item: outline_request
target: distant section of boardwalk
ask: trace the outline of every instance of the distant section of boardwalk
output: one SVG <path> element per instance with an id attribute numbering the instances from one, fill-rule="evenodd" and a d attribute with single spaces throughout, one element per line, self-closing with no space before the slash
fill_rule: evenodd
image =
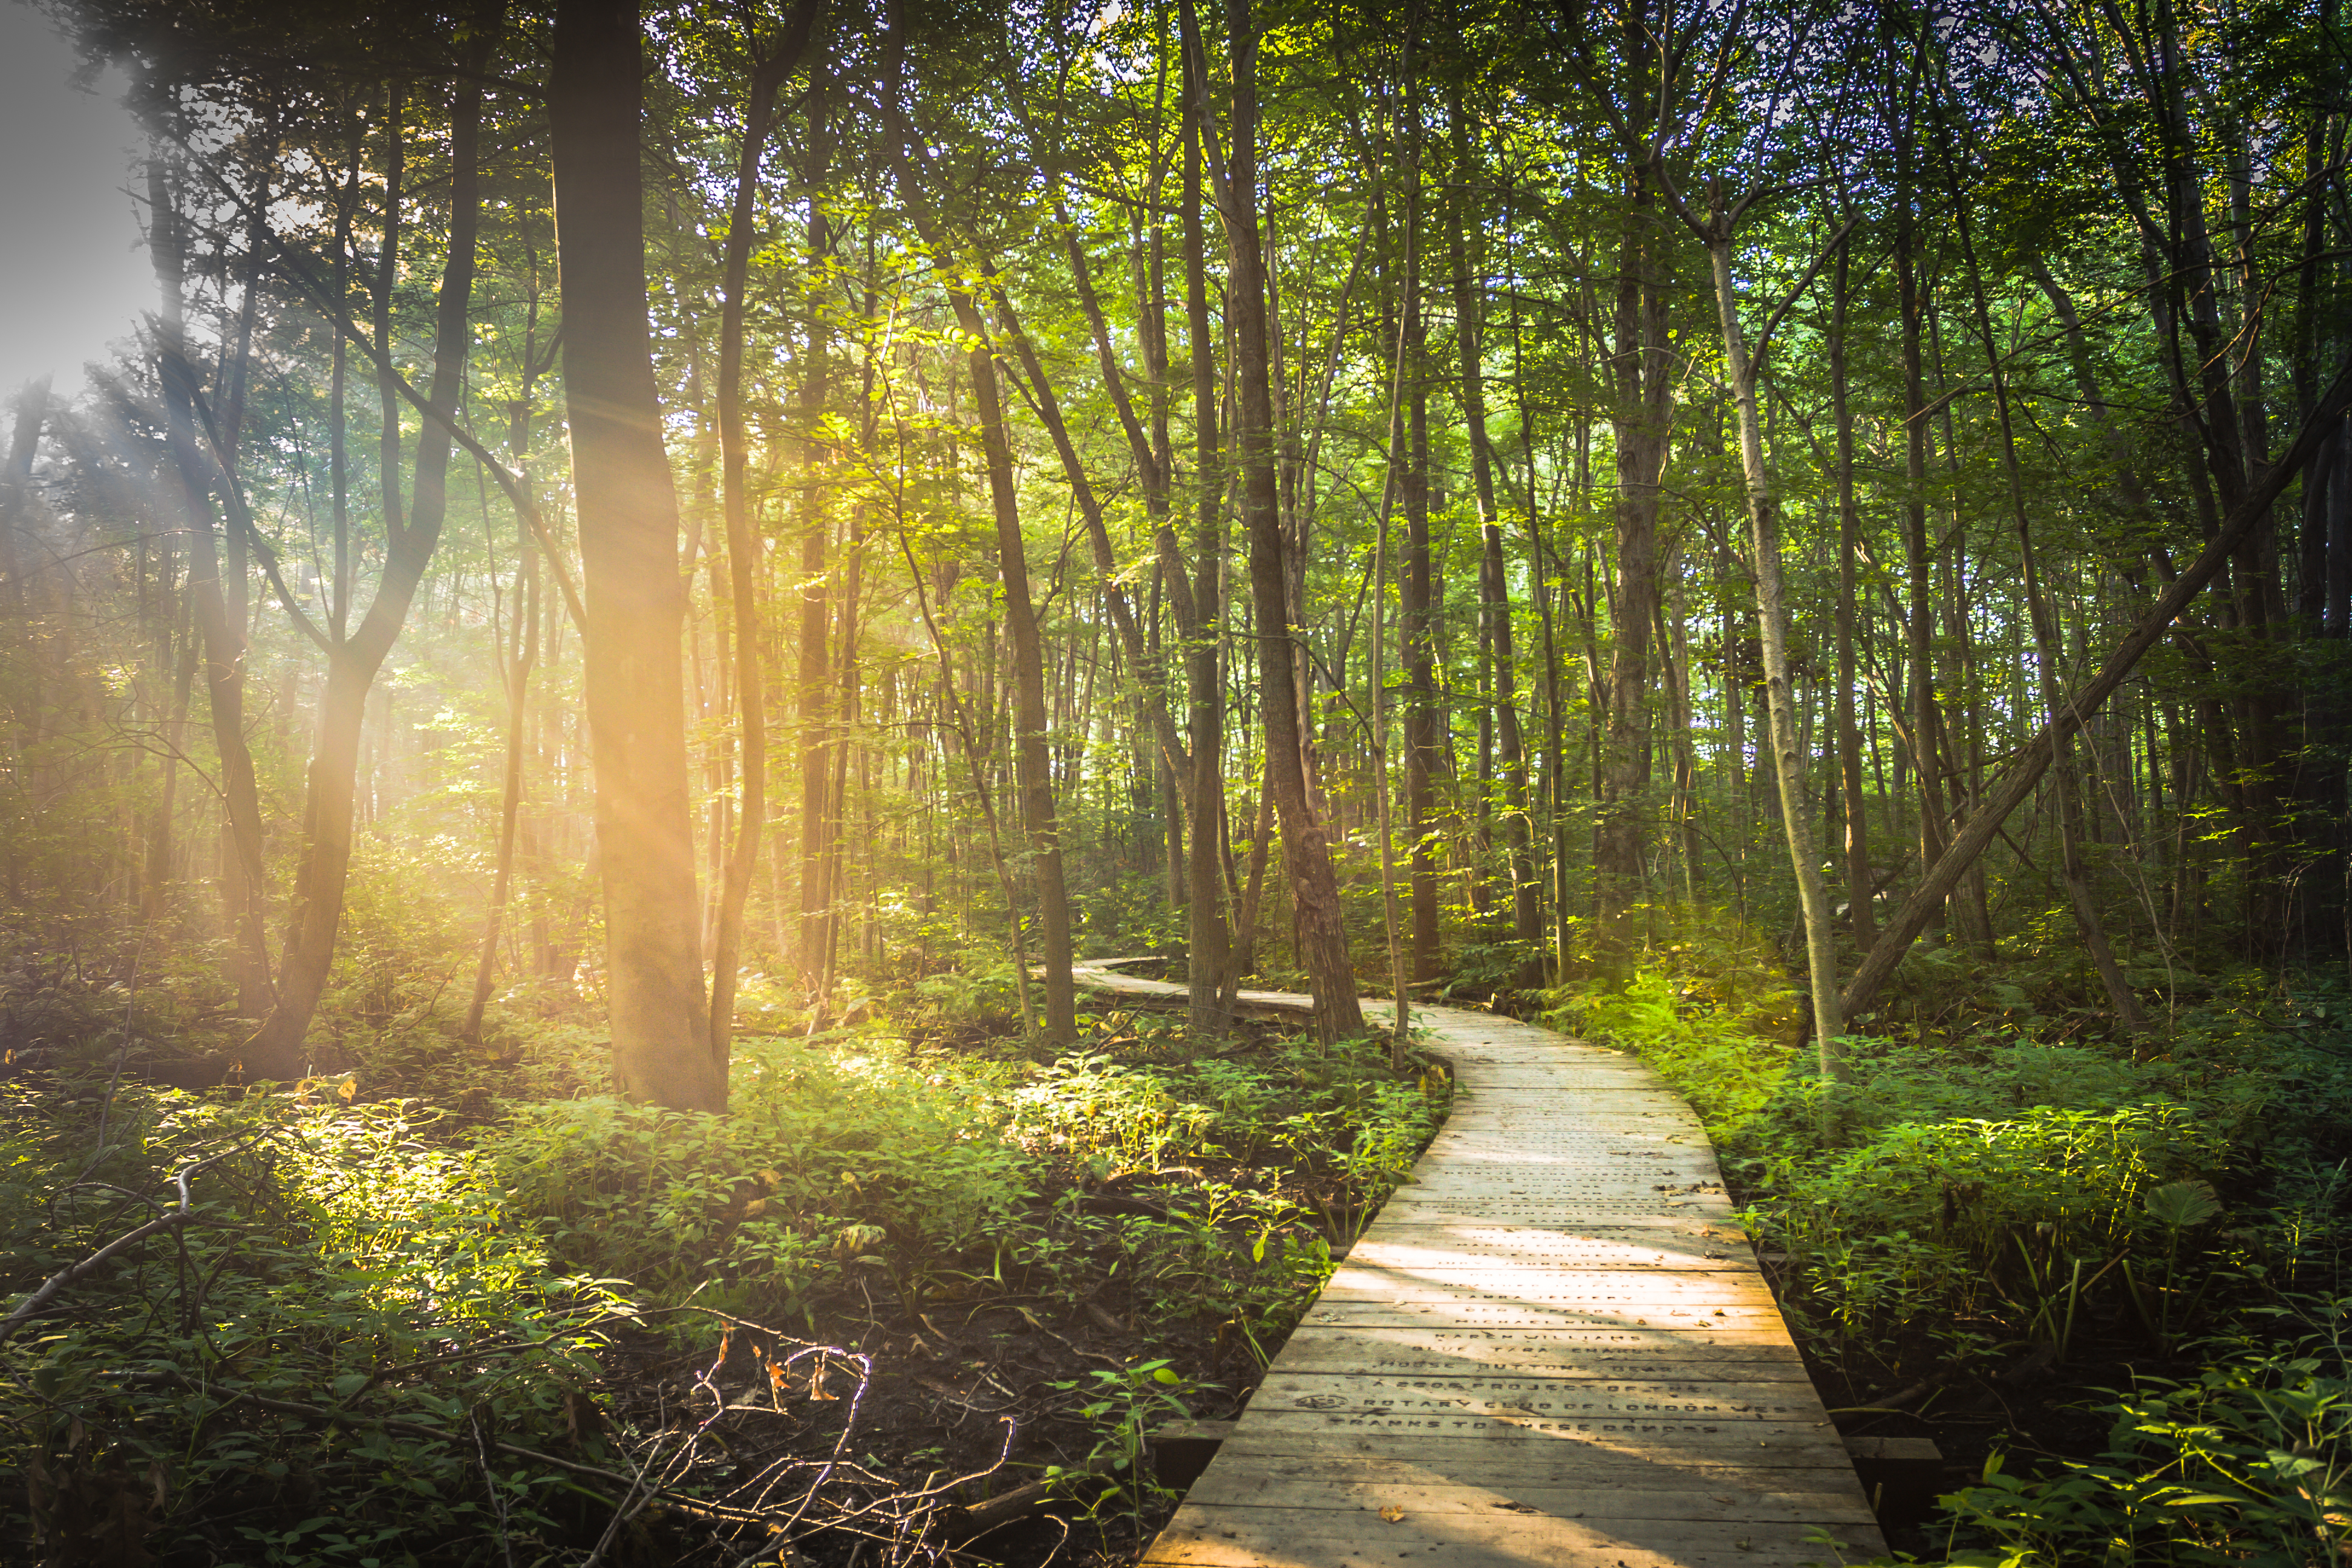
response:
<path id="1" fill-rule="evenodd" d="M 1453 1009 L 1416 1007 L 1413 1019 L 1456 1072 L 1455 1105 L 1445 1127 L 1360 1240 L 1270 1368 L 1241 1422 L 1142 1562 L 1150 1568 L 1786 1568 L 1878 1555 L 1884 1545 L 1848 1457 L 1807 1376 L 1745 1237 L 1734 1224 L 1711 1146 L 1691 1110 L 1636 1059 L 1506 1019 Z M 1083 982 L 1130 994 L 1180 989 L 1087 965 Z M 1305 996 L 1244 992 L 1243 1001 L 1268 1010 L 1304 1010 Z"/>

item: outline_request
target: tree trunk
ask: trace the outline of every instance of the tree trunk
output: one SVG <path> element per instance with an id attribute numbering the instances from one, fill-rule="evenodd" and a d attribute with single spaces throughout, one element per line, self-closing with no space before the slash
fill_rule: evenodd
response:
<path id="1" fill-rule="evenodd" d="M 1756 368 L 1748 362 L 1731 270 L 1730 225 L 1719 215 L 1711 226 L 1708 244 L 1727 361 L 1738 416 L 1740 451 L 1749 521 L 1773 761 L 1783 826 L 1802 910 L 1818 1064 L 1824 1079 L 1841 1074 L 1837 1041 L 1843 1032 L 1837 980 L 1832 920 L 1803 796 L 1804 761 L 1799 745 L 1788 658 L 1789 616 L 1782 579 L 1778 532 L 1779 503 L 1765 462 L 1755 387 Z"/>
<path id="2" fill-rule="evenodd" d="M 1513 935 L 1531 954 L 1516 978 L 1522 988 L 1541 984 L 1541 961 L 1534 955 L 1543 938 L 1540 894 L 1534 870 L 1528 799 L 1528 769 L 1517 692 L 1517 669 L 1503 532 L 1497 513 L 1493 456 L 1486 429 L 1483 270 L 1466 237 L 1474 163 L 1468 124 L 1458 83 L 1449 89 L 1448 111 L 1454 143 L 1454 191 L 1449 223 L 1462 405 L 1468 434 L 1474 489 L 1481 531 L 1480 600 L 1493 669 L 1492 703 L 1502 780 L 1501 822 L 1510 885 Z"/>
<path id="3" fill-rule="evenodd" d="M 1839 513 L 1839 584 L 1836 616 L 1837 668 L 1834 720 L 1843 805 L 1844 853 L 1849 922 L 1858 951 L 1866 951 L 1876 935 L 1872 904 L 1874 882 L 1868 847 L 1868 805 L 1864 791 L 1860 734 L 1854 712 L 1856 610 L 1856 563 L 1860 543 L 1860 521 L 1854 495 L 1853 416 L 1848 396 L 1847 361 L 1851 291 L 1850 246 L 1840 246 L 1834 264 L 1832 318 L 1828 341 Z"/>
<path id="4" fill-rule="evenodd" d="M 558 259 L 566 312 L 562 357 L 585 595 L 584 702 L 595 769 L 598 858 L 606 908 L 606 973 L 616 1083 L 629 1099 L 686 1110 L 723 1110 L 727 1064 L 711 1044 L 700 960 L 680 655 L 685 605 L 678 562 L 678 512 L 662 434 L 648 335 L 640 175 L 641 47 L 636 0 L 559 0 L 549 95 L 558 221 Z"/>
<path id="5" fill-rule="evenodd" d="M 1265 279 L 1257 217 L 1256 43 L 1250 0 L 1235 0 L 1229 5 L 1233 83 L 1231 167 L 1217 193 L 1229 246 L 1228 309 L 1234 327 L 1236 441 L 1241 457 L 1253 605 L 1256 625 L 1268 784 L 1281 826 L 1305 967 L 1315 996 L 1317 1034 L 1327 1042 L 1359 1036 L 1364 1027 L 1326 833 L 1308 799 L 1274 444 Z M 1200 79 L 1206 84 L 1190 0 L 1179 8 Z"/>
<path id="6" fill-rule="evenodd" d="M 446 520 L 447 468 L 452 445 L 447 424 L 457 405 L 470 336 L 468 319 L 478 222 L 478 152 L 482 89 L 470 80 L 455 89 L 451 115 L 451 211 L 447 255 L 438 299 L 431 410 L 418 440 L 411 515 L 402 521 L 387 500 L 385 566 L 377 591 L 355 632 L 329 649 L 327 680 L 320 700 L 317 746 L 308 775 L 303 860 L 273 1009 L 248 1048 L 248 1072 L 281 1079 L 299 1075 L 305 1064 L 304 1038 L 326 987 L 336 948 L 352 853 L 357 773 L 369 689 L 401 631 Z M 386 397 L 386 461 L 397 462 L 397 391 Z M 396 469 L 384 476 L 388 499 L 399 485 Z"/>
<path id="7" fill-rule="evenodd" d="M 1626 963 L 1631 934 L 1624 917 L 1642 897 L 1652 824 L 1649 636 L 1657 607 L 1659 487 L 1670 447 L 1675 365 L 1667 328 L 1671 296 L 1671 237 L 1659 220 L 1656 174 L 1646 150 L 1628 153 L 1611 354 L 1614 429 L 1616 583 L 1611 610 L 1612 648 L 1594 847 L 1596 945 L 1612 966 Z"/>
<path id="8" fill-rule="evenodd" d="M 1076 1037 L 1072 931 L 1047 747 L 1042 640 L 1032 598 L 1009 437 L 994 355 L 982 318 L 970 291 L 950 284 L 948 292 L 958 323 L 971 344 L 968 363 L 995 527 L 1012 663 L 1014 770 L 1021 820 L 1037 897 L 1045 998 L 1045 1035 L 1051 1042 L 1063 1045 Z M 888 117 L 900 194 L 942 266 L 953 266 L 954 257 L 929 207 L 929 193 L 913 178 L 898 77 L 904 38 L 894 38 Z M 901 24 L 893 8 L 894 35 Z"/>
<path id="9" fill-rule="evenodd" d="M 2043 703 L 2053 721 L 2063 696 L 2058 628 L 2041 581 L 2016 447 L 2008 382 L 1965 211 L 1956 220 L 1978 325 L 1994 389 L 2004 472 L 2018 540 L 2028 616 L 2032 626 Z M 2070 738 L 2055 734 L 2053 744 L 2061 847 L 2061 876 L 2079 931 L 2119 1024 L 2131 1035 L 2146 1034 L 2152 1026 L 2117 963 L 2093 896 L 2081 852 L 2082 801 Z"/>
<path id="10" fill-rule="evenodd" d="M 186 354 L 181 289 L 184 265 L 184 240 L 161 161 L 151 161 L 148 174 L 154 232 L 152 245 L 162 300 L 157 342 L 171 456 L 179 482 L 173 499 L 182 508 L 191 553 L 187 585 L 204 650 L 204 679 L 227 824 L 223 884 L 239 1016 L 260 1020 L 269 1012 L 272 999 L 265 929 L 266 878 L 257 781 L 244 731 L 246 632 L 243 616 L 231 614 L 231 595 L 224 580 L 205 468 L 196 446 L 194 398 L 196 382 Z M 255 1078 L 291 1077 L 284 1063 L 247 1052 L 247 1071 Z"/>
<path id="11" fill-rule="evenodd" d="M 528 750 L 529 688 L 541 641 L 541 591 L 537 566 L 536 545 L 526 528 L 519 531 L 518 634 L 504 673 L 509 708 L 498 841 L 491 901 L 485 923 L 473 988 L 460 1037 L 478 1044 L 495 975 L 497 953 L 509 901 L 521 837 L 526 753 Z M 531 481 L 528 452 L 532 379 L 532 332 L 525 332 L 522 396 L 511 405 L 509 449 L 514 458 L 518 479 L 527 487 Z"/>
<path id="12" fill-rule="evenodd" d="M 756 588 L 762 553 L 751 523 L 742 409 L 745 296 L 756 219 L 753 209 L 762 154 L 773 125 L 775 94 L 807 48 L 816 12 L 815 0 L 797 0 L 772 51 L 756 58 L 748 90 L 723 260 L 717 397 L 722 498 L 734 638 L 740 788 L 737 826 L 724 862 L 714 935 L 709 1030 L 711 1051 L 724 1058 L 730 1037 L 745 910 L 765 821 L 767 750 L 762 623 Z"/>

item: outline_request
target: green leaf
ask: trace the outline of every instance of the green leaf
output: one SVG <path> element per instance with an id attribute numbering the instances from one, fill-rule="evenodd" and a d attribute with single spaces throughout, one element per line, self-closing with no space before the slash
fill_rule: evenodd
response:
<path id="1" fill-rule="evenodd" d="M 2184 1180 L 2167 1184 L 2150 1190 L 2143 1202 L 2147 1215 L 2169 1228 L 2179 1229 L 2200 1224 L 2218 1215 L 2223 1207 L 2210 1184 L 2200 1180 Z"/>

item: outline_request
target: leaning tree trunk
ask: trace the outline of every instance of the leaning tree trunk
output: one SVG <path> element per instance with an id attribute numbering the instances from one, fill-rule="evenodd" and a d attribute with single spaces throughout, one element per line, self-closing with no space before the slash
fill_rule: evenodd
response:
<path id="1" fill-rule="evenodd" d="M 699 949 L 680 647 L 686 601 L 678 567 L 678 510 L 662 434 L 647 329 L 639 143 L 642 63 L 636 0 L 559 0 L 549 96 L 558 227 L 558 265 L 565 308 L 563 368 L 585 595 L 584 695 L 595 773 L 597 845 L 606 910 L 606 979 L 616 1083 L 631 1100 L 718 1112 L 726 1107 L 726 1062 L 710 1040 Z"/>

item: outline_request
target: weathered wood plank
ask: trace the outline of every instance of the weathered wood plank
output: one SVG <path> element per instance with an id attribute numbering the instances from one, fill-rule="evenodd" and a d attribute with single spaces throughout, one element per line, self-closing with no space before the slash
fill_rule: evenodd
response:
<path id="1" fill-rule="evenodd" d="M 1537 1512 L 1594 1520 L 1706 1521 L 1866 1525 L 1872 1522 L 1868 1509 L 1852 1490 L 1814 1490 L 1794 1484 L 1758 1487 L 1745 1485 L 1595 1488 L 1534 1481 L 1498 1487 L 1427 1481 L 1411 1464 L 1370 1465 L 1361 1462 L 1338 1475 L 1317 1460 L 1278 1461 L 1202 1479 L 1187 1498 L 1207 1508 L 1260 1506 L 1375 1512 L 1384 1507 L 1400 1508 L 1407 1513 Z"/>
<path id="2" fill-rule="evenodd" d="M 1485 1517 L 1471 1511 L 1412 1511 L 1390 1504 L 1394 1513 L 1297 1510 L 1281 1507 L 1200 1509 L 1172 1523 L 1144 1556 L 1146 1564 L 1182 1564 L 1189 1568 L 1236 1568 L 1261 1563 L 1426 1564 L 1433 1568 L 1470 1568 L 1533 1563 L 1566 1568 L 1786 1568 L 1836 1560 L 1814 1524 L 1581 1519 L 1493 1508 Z M 1864 1535 L 1863 1529 L 1849 1527 L 1838 1534 Z M 1877 1531 L 1865 1531 L 1874 1551 Z"/>
<path id="3" fill-rule="evenodd" d="M 1723 1189 L 1714 1153 L 1694 1115 L 1639 1061 L 1507 1019 L 1429 1007 L 1415 1015 L 1455 1076 L 1454 1114 L 1276 1358 L 1248 1410 L 1143 1563 L 1160 1568 L 1788 1568 L 1874 1554 L 1884 1548 L 1845 1450 L 1822 1408 Z M 1096 971 L 1089 981 L 1130 994 L 1181 995 L 1181 987 Z M 1304 1012 L 1307 998 L 1244 993 L 1261 1009 Z"/>
<path id="4" fill-rule="evenodd" d="M 1482 1375 L 1538 1372 L 1555 1377 L 1664 1380 L 1701 1377 L 1735 1382 L 1806 1380 L 1801 1360 L 1783 1337 L 1710 1335 L 1703 1343 L 1683 1335 L 1674 1342 L 1608 1343 L 1603 1336 L 1304 1325 L 1293 1334 L 1278 1362 L 1283 1368 L 1304 1373 L 1356 1370 L 1380 1373 Z"/>

